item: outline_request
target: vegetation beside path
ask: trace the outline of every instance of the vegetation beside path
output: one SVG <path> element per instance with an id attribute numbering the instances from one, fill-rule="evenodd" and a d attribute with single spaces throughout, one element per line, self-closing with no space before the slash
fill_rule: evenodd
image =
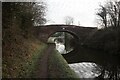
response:
<path id="1" fill-rule="evenodd" d="M 37 35 L 33 34 L 38 31 L 36 30 L 34 30 L 34 24 L 42 24 L 44 23 L 46 19 L 45 19 L 43 14 L 45 13 L 45 6 L 41 0 L 39 3 L 40 4 L 33 2 L 29 2 L 25 3 L 21 2 L 9 2 L 11 3 L 3 2 L 2 5 L 2 25 L 2 77 L 5 78 L 17 78 L 28 77 L 30 73 L 34 70 L 34 65 L 38 56 L 43 49 L 45 48 L 45 44 L 41 42 L 41 41 L 37 39 Z M 39 14 L 39 19 L 38 17 Z"/>
<path id="2" fill-rule="evenodd" d="M 68 64 L 61 54 L 59 53 L 55 50 L 54 50 L 53 54 L 52 52 L 49 58 L 49 62 L 48 66 L 49 74 L 48 74 L 50 78 L 73 78 L 73 80 L 75 79 L 75 80 L 79 78 L 73 70 L 71 70 L 71 69 L 68 65 Z"/>
<path id="3" fill-rule="evenodd" d="M 2 68 L 3 72 L 3 79 L 4 77 L 7 78 L 16 78 L 29 77 L 33 70 L 34 70 L 34 65 L 37 63 L 35 63 L 37 60 L 38 56 L 40 56 L 42 51 L 44 50 L 46 46 L 45 44 L 41 42 L 36 39 L 31 40 L 31 39 L 27 40 L 23 40 L 25 41 L 23 43 L 18 45 L 19 44 L 15 44 L 17 43 L 13 41 L 12 43 L 13 44 L 8 47 L 10 47 L 9 50 L 3 50 L 4 54 L 3 55 L 3 70 Z M 2 47 L 7 49 L 7 46 L 4 46 Z M 6 43 L 7 45 L 7 42 Z"/>

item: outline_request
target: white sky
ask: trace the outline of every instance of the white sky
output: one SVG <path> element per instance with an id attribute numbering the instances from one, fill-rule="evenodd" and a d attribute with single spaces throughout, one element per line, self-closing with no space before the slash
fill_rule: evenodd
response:
<path id="1" fill-rule="evenodd" d="M 96 17 L 95 13 L 97 10 L 95 9 L 99 8 L 99 4 L 108 1 L 106 0 L 46 0 L 47 4 L 47 6 L 48 10 L 46 16 L 47 14 L 47 20 L 49 20 L 47 24 L 62 24 L 66 23 L 64 21 L 64 17 L 66 16 L 70 16 L 74 18 L 74 25 L 78 25 L 79 22 L 81 26 L 93 27 L 95 26 L 97 27 L 95 19 Z"/>
<path id="2" fill-rule="evenodd" d="M 48 21 L 47 24 L 65 24 L 64 18 L 66 17 L 64 16 L 70 16 L 74 18 L 74 25 L 76 25 L 80 24 L 82 26 L 91 27 L 95 27 L 93 26 L 97 27 L 96 18 L 97 16 L 95 14 L 97 10 L 99 7 L 100 3 L 102 4 L 107 1 L 110 1 L 108 0 L 43 0 L 41 1 L 45 1 L 47 5 L 47 12 L 46 17 Z M 3 1 L 10 2 L 14 1 L 12 2 L 27 1 L 36 1 L 34 0 L 0 0 Z M 40 1 L 42 0 L 35 0 L 39 2 Z"/>

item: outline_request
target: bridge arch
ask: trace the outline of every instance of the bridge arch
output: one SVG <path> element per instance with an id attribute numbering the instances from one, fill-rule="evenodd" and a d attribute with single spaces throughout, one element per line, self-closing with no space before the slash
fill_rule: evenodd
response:
<path id="1" fill-rule="evenodd" d="M 70 34 L 75 37 L 77 41 L 80 41 L 80 39 L 78 35 L 74 32 L 70 30 L 64 29 L 66 30 L 58 30 L 54 31 L 49 34 L 48 38 L 52 36 L 54 34 L 58 32 L 65 32 Z"/>
<path id="2" fill-rule="evenodd" d="M 73 37 L 71 41 L 69 42 L 70 41 L 66 41 L 71 44 L 69 45 L 73 48 L 72 52 L 73 51 L 77 49 L 79 44 L 80 39 L 79 39 L 78 35 L 74 32 L 66 29 L 67 30 L 57 30 L 53 32 L 52 31 L 50 35 L 49 33 L 48 39 L 53 35 L 56 33 L 60 32 L 64 32 L 69 34 Z M 69 52 L 67 53 L 69 53 L 72 51 Z"/>

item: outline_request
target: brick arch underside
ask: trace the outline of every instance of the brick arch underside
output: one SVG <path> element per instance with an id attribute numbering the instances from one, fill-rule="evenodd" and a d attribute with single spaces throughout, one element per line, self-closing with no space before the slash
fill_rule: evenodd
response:
<path id="1" fill-rule="evenodd" d="M 65 32 L 70 34 L 74 37 L 73 44 L 74 49 L 73 52 L 75 52 L 78 48 L 80 39 L 76 33 L 72 31 L 68 30 L 57 30 L 55 31 L 50 33 L 48 37 L 48 38 L 52 36 L 54 34 L 58 32 Z"/>
<path id="2" fill-rule="evenodd" d="M 58 30 L 51 32 L 48 37 L 48 38 L 52 36 L 54 34 L 58 32 L 65 32 L 71 34 L 78 42 L 80 40 L 79 35 L 78 37 L 77 33 L 74 32 L 69 30 Z"/>

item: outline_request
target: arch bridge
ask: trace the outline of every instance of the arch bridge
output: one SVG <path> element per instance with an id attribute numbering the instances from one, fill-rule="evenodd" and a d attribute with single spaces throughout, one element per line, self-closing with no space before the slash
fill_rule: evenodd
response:
<path id="1" fill-rule="evenodd" d="M 57 32 L 67 32 L 71 34 L 75 37 L 78 38 L 80 43 L 84 42 L 86 38 L 87 39 L 89 36 L 90 38 L 90 34 L 91 35 L 98 29 L 94 27 L 86 27 L 71 25 L 45 25 L 43 26 L 35 26 L 35 27 L 37 31 L 37 33 L 36 33 L 38 36 L 38 38 L 45 42 L 47 42 L 48 38 L 53 34 Z"/>
<path id="2" fill-rule="evenodd" d="M 36 37 L 37 37 L 41 40 L 45 42 L 47 42 L 48 38 L 53 34 L 57 32 L 67 32 L 73 35 L 76 39 L 77 45 L 76 45 L 74 50 L 71 52 L 67 54 L 63 54 L 63 56 L 67 61 L 69 63 L 86 62 L 93 62 L 101 65 L 105 65 L 107 63 L 112 64 L 114 65 L 119 63 L 118 61 L 118 57 L 116 56 L 111 55 L 103 52 L 101 51 L 96 50 L 87 48 L 83 45 L 81 44 L 85 42 L 85 40 L 89 39 L 97 30 L 97 28 L 93 27 L 86 27 L 71 25 L 45 25 L 43 26 L 35 26 L 34 28 L 36 32 L 35 33 Z"/>

